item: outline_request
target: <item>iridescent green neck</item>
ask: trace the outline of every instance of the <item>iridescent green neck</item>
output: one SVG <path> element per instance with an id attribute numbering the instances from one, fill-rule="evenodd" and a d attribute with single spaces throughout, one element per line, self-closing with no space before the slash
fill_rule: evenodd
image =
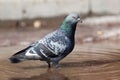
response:
<path id="1" fill-rule="evenodd" d="M 61 24 L 61 29 L 66 32 L 71 32 L 72 30 L 72 25 L 71 25 L 67 23 L 63 22 L 62 26 Z"/>
<path id="2" fill-rule="evenodd" d="M 64 22 L 63 23 L 61 26 L 61 30 L 63 30 L 66 34 L 67 32 L 67 36 L 71 37 L 69 38 L 74 38 L 76 28 L 76 24 L 72 24 Z"/>

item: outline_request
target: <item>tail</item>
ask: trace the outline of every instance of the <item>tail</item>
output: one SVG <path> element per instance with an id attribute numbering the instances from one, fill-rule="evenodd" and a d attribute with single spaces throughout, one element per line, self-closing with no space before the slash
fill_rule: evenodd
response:
<path id="1" fill-rule="evenodd" d="M 24 60 L 25 60 L 25 56 L 26 50 L 30 48 L 31 46 L 28 47 L 16 53 L 9 58 L 9 61 L 12 63 L 18 63 Z"/>

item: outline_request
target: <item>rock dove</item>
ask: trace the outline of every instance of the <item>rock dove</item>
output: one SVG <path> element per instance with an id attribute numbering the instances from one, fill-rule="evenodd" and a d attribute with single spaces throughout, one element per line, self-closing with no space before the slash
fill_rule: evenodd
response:
<path id="1" fill-rule="evenodd" d="M 57 68 L 59 65 L 59 61 L 65 57 L 73 50 L 75 43 L 74 35 L 75 35 L 76 26 L 78 22 L 79 20 L 80 22 L 80 18 L 78 14 L 69 14 L 65 19 L 59 29 L 55 30 L 54 32 L 50 33 L 41 39 L 34 43 L 28 47 L 18 52 L 10 57 L 9 59 L 11 63 L 17 63 L 27 60 L 37 60 L 46 61 L 48 64 L 49 69 L 51 66 L 50 62 L 51 63 L 52 62 L 54 67 Z"/>

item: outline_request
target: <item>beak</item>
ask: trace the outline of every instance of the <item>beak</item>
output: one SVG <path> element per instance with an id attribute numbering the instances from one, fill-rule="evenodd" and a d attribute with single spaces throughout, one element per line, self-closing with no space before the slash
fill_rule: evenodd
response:
<path id="1" fill-rule="evenodd" d="M 80 23 L 84 22 L 79 18 L 76 20 L 79 21 Z"/>

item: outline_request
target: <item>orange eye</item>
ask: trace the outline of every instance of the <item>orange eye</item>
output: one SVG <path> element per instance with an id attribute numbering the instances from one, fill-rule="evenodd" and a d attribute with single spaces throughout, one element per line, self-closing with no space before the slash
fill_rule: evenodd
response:
<path id="1" fill-rule="evenodd" d="M 74 17 L 73 15 L 72 18 L 76 19 L 75 15 Z"/>

